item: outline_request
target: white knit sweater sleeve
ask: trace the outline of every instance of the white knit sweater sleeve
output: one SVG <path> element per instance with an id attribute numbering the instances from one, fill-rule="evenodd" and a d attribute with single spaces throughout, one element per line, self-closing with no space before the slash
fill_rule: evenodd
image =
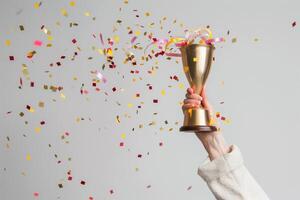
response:
<path id="1" fill-rule="evenodd" d="M 245 166 L 243 162 L 243 158 L 241 153 L 238 147 L 232 144 L 230 152 L 216 159 L 211 161 L 208 158 L 198 169 L 198 174 L 202 177 L 217 200 L 269 200 L 269 199 L 263 190 L 258 184 L 249 172 Z"/>

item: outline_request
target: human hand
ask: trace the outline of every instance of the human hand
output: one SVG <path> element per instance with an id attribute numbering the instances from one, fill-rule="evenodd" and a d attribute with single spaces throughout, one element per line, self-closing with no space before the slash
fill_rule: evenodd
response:
<path id="1" fill-rule="evenodd" d="M 213 111 L 212 107 L 208 101 L 205 90 L 205 87 L 202 89 L 201 94 L 194 93 L 194 92 L 193 88 L 189 87 L 187 90 L 186 97 L 186 99 L 184 99 L 182 109 L 184 111 L 193 108 L 199 108 L 200 106 L 208 110 L 211 115 L 213 112 Z"/>

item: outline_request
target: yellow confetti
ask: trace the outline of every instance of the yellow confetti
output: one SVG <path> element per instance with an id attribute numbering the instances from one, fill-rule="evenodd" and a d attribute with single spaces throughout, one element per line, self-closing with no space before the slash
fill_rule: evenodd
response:
<path id="1" fill-rule="evenodd" d="M 184 89 L 184 84 L 183 83 L 179 83 L 178 87 L 181 89 Z"/>
<path id="2" fill-rule="evenodd" d="M 40 127 L 36 127 L 35 130 L 36 133 L 40 133 L 41 129 Z"/>
<path id="3" fill-rule="evenodd" d="M 195 62 L 197 62 L 199 59 L 200 58 L 194 57 L 193 60 Z"/>
<path id="4" fill-rule="evenodd" d="M 211 126 L 216 124 L 216 120 L 212 117 L 211 117 L 208 123 L 209 123 L 210 127 Z"/>
<path id="5" fill-rule="evenodd" d="M 151 13 L 147 12 L 146 11 L 145 16 L 149 17 L 147 16 L 150 16 L 150 14 Z"/>
<path id="6" fill-rule="evenodd" d="M 231 120 L 230 122 L 230 119 L 227 119 L 225 120 L 224 121 L 225 124 L 230 124 Z"/>
<path id="7" fill-rule="evenodd" d="M 75 4 L 75 1 L 72 1 L 68 4 L 71 6 L 75 6 L 76 2 Z"/>
<path id="8" fill-rule="evenodd" d="M 192 110 L 191 108 L 187 110 L 188 113 L 191 118 L 192 112 L 193 108 Z"/>
<path id="9" fill-rule="evenodd" d="M 107 55 L 112 56 L 113 56 L 113 53 L 111 49 L 108 49 L 107 51 Z"/>
<path id="10" fill-rule="evenodd" d="M 11 41 L 10 40 L 6 40 L 5 43 L 6 46 L 10 46 L 11 45 Z"/>
<path id="11" fill-rule="evenodd" d="M 189 71 L 189 67 L 188 66 L 184 66 L 183 68 L 185 73 Z"/>
<path id="12" fill-rule="evenodd" d="M 236 43 L 237 42 L 237 38 L 232 38 L 232 43 Z"/>
<path id="13" fill-rule="evenodd" d="M 60 94 L 61 98 L 66 99 L 66 96 L 62 93 Z"/>
<path id="14" fill-rule="evenodd" d="M 53 39 L 53 36 L 49 36 L 46 38 L 50 41 L 54 40 Z"/>
<path id="15" fill-rule="evenodd" d="M 162 96 L 165 96 L 166 92 L 164 89 L 161 91 Z"/>
<path id="16" fill-rule="evenodd" d="M 84 13 L 86 17 L 87 15 L 89 17 L 91 15 L 90 12 L 88 12 L 88 11 Z"/>
<path id="17" fill-rule="evenodd" d="M 138 36 L 142 33 L 140 32 L 142 31 L 138 30 L 136 32 L 135 30 L 135 35 Z"/>
<path id="18" fill-rule="evenodd" d="M 26 160 L 29 161 L 31 160 L 31 155 L 29 154 L 26 155 Z"/>
<path id="19" fill-rule="evenodd" d="M 125 139 L 126 138 L 126 134 L 124 133 L 122 133 L 121 136 L 122 139 Z"/>
<path id="20" fill-rule="evenodd" d="M 42 2 L 35 2 L 34 4 L 34 8 L 37 9 L 40 7 L 41 3 Z"/>
<path id="21" fill-rule="evenodd" d="M 124 4 L 128 4 L 129 1 L 128 0 L 124 0 Z"/>
<path id="22" fill-rule="evenodd" d="M 104 53 L 102 49 L 98 49 L 99 54 L 103 55 Z"/>
<path id="23" fill-rule="evenodd" d="M 66 9 L 63 8 L 60 10 L 62 15 L 66 17 L 68 16 L 68 14 L 66 10 Z"/>
<path id="24" fill-rule="evenodd" d="M 113 37 L 115 42 L 118 43 L 119 43 L 120 39 L 120 37 L 116 35 Z"/>
<path id="25" fill-rule="evenodd" d="M 134 106 L 133 105 L 132 103 L 128 103 L 128 107 L 130 108 Z"/>
<path id="26" fill-rule="evenodd" d="M 33 112 L 32 113 L 36 111 L 31 107 L 29 110 L 29 112 Z"/>

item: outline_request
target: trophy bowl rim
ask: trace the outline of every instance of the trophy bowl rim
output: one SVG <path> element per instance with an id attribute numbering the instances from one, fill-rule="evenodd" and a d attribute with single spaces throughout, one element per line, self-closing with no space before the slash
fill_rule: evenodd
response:
<path id="1" fill-rule="evenodd" d="M 207 45 L 209 44 L 199 44 L 193 43 L 195 44 L 190 44 L 186 46 L 181 47 L 180 49 L 182 49 L 186 48 L 190 46 L 200 46 L 207 47 L 215 49 L 215 46 L 213 44 Z"/>

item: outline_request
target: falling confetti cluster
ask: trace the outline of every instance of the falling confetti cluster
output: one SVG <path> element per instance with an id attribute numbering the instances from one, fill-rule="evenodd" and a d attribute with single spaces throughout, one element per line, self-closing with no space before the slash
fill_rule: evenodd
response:
<path id="1" fill-rule="evenodd" d="M 210 44 L 223 42 L 219 44 L 237 45 L 240 41 L 236 36 L 231 37 L 229 29 L 225 34 L 227 38 L 213 38 L 208 24 L 204 29 L 194 32 L 189 32 L 187 27 L 176 19 L 170 19 L 166 15 L 157 20 L 150 11 L 135 9 L 131 10 L 125 9 L 131 2 L 124 0 L 116 10 L 120 17 L 116 19 L 109 31 L 100 26 L 98 31 L 86 29 L 87 42 L 78 33 L 76 28 L 84 25 L 74 18 L 84 19 L 91 26 L 99 26 L 104 19 L 97 19 L 91 11 L 83 10 L 77 6 L 78 1 L 72 1 L 55 11 L 55 20 L 52 24 L 41 21 L 39 26 L 32 30 L 36 38 L 31 40 L 22 56 L 15 54 L 11 49 L 17 45 L 13 37 L 4 39 L 3 44 L 9 54 L 5 59 L 17 70 L 18 76 L 14 80 L 17 84 L 16 90 L 25 96 L 29 90 L 33 94 L 38 94 L 31 98 L 24 98 L 22 105 L 9 108 L 3 113 L 5 120 L 16 115 L 19 121 L 13 122 L 22 125 L 23 129 L 21 137 L 35 140 L 42 140 L 45 149 L 50 152 L 49 156 L 50 162 L 55 164 L 56 168 L 48 170 L 58 170 L 63 174 L 53 185 L 60 190 L 68 188 L 71 184 L 82 190 L 90 191 L 90 182 L 83 172 L 73 170 L 74 154 L 60 152 L 60 148 L 51 140 L 46 140 L 46 135 L 50 135 L 61 144 L 71 148 L 74 140 L 78 139 L 78 135 L 87 139 L 89 133 L 83 134 L 76 130 L 64 126 L 60 119 L 60 113 L 54 113 L 53 108 L 57 106 L 61 113 L 66 113 L 79 109 L 77 116 L 69 114 L 68 119 L 78 127 L 83 126 L 97 126 L 101 134 L 105 132 L 118 139 L 114 143 L 117 152 L 126 152 L 138 163 L 143 160 L 151 158 L 152 150 L 161 151 L 169 145 L 161 136 L 148 151 L 141 151 L 128 139 L 141 132 L 145 132 L 149 130 L 156 134 L 161 133 L 176 133 L 183 122 L 166 119 L 167 114 L 162 110 L 157 111 L 156 107 L 166 102 L 166 98 L 175 93 L 184 93 L 187 86 L 183 73 L 170 69 L 168 74 L 164 75 L 169 85 L 159 84 L 160 88 L 157 87 L 156 73 L 160 73 L 162 63 L 181 67 L 180 55 L 177 47 L 194 41 L 196 37 L 201 36 L 199 43 Z M 113 121 L 115 127 L 107 127 L 85 113 L 82 114 L 80 107 L 84 109 L 85 105 L 100 97 L 104 101 L 98 103 L 97 113 L 105 119 Z M 40 1 L 32 4 L 31 8 L 37 16 L 42 16 L 43 9 L 48 7 L 48 2 Z M 15 27 L 16 34 L 21 37 L 33 27 L 28 23 L 22 23 Z M 21 156 L 23 162 L 39 162 L 35 154 L 26 149 Z M 7 135 L 5 137 L 5 149 L 11 151 L 14 147 L 16 136 Z M 220 112 L 215 112 L 215 118 L 224 125 L 229 125 L 232 121 Z M 46 199 L 42 191 L 38 189 L 31 191 L 32 199 Z M 117 195 L 119 188 L 112 185 L 107 187 L 105 194 L 109 196 Z M 77 107 L 68 106 L 74 98 L 82 100 L 82 104 Z M 102 112 L 102 108 L 108 105 L 113 106 L 111 113 Z M 133 16 L 135 20 L 129 21 L 122 17 L 124 13 Z M 147 190 L 153 189 L 156 185 L 149 183 L 143 186 Z M 137 165 L 130 167 L 137 173 L 143 170 Z M 181 190 L 186 191 L 193 190 L 191 185 L 185 185 Z M 52 132 L 51 126 L 59 127 L 61 131 L 57 133 Z M 68 41 L 68 47 L 60 46 L 60 40 Z M 100 199 L 91 194 L 84 198 L 92 200 Z M 179 110 L 183 99 L 174 101 Z M 165 24 L 171 24 L 174 30 L 165 29 Z M 49 120 L 49 115 L 57 116 L 57 121 Z M 21 174 L 26 178 L 28 170 L 24 169 Z M 297 28 L 296 20 L 291 23 L 292 28 Z M 117 97 L 126 95 L 126 102 Z M 19 10 L 15 15 L 22 15 L 24 10 Z M 85 66 L 79 66 L 80 61 L 84 60 Z M 144 111 L 146 107 L 154 112 L 151 113 Z M 42 70 L 42 75 L 36 75 L 38 70 Z M 255 37 L 252 41 L 257 42 L 261 39 Z M 63 33 L 71 30 L 71 36 Z M 131 121 L 140 122 L 134 125 Z M 113 109 L 120 110 L 117 114 Z M 72 81 L 71 85 L 65 82 Z M 10 170 L 3 167 L 4 171 Z M 219 104 L 225 104 L 223 100 Z M 32 120 L 35 116 L 37 121 Z M 34 127 L 29 130 L 30 125 Z M 207 36 L 203 36 L 204 31 Z M 147 117 L 147 121 L 142 119 Z"/>

